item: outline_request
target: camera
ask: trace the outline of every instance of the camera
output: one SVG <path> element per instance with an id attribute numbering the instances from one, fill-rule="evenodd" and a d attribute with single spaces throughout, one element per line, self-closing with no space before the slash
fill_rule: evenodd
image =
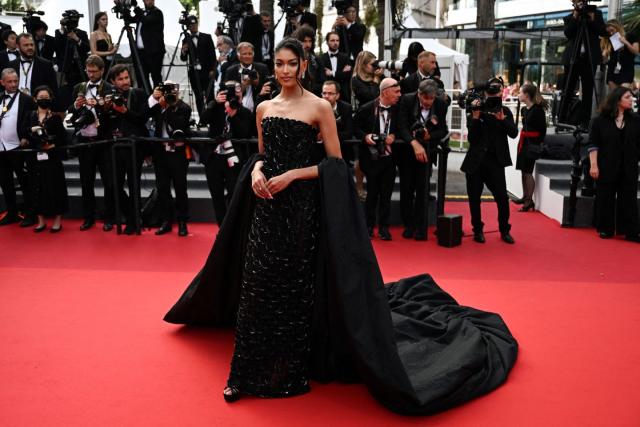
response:
<path id="1" fill-rule="evenodd" d="M 384 69 L 392 71 L 397 71 L 401 70 L 403 65 L 403 61 L 389 61 L 377 60 L 372 63 L 373 68 L 377 68 Z"/>
<path id="2" fill-rule="evenodd" d="M 346 11 L 346 9 L 352 6 L 354 6 L 353 5 L 352 1 L 348 0 L 332 0 L 332 2 L 331 7 L 335 8 L 338 15 L 341 16 L 345 15 Z"/>
<path id="3" fill-rule="evenodd" d="M 107 101 L 111 102 L 114 105 L 121 107 L 125 105 L 125 100 L 121 93 L 119 93 L 116 89 L 112 89 L 110 93 L 105 97 Z"/>
<path id="4" fill-rule="evenodd" d="M 76 30 L 79 24 L 79 19 L 85 16 L 77 11 L 72 9 L 73 10 L 67 10 L 62 13 L 62 17 L 60 23 L 62 30 L 65 35 Z"/>
<path id="5" fill-rule="evenodd" d="M 504 86 L 502 78 L 493 78 L 488 80 L 486 84 L 477 84 L 460 95 L 458 102 L 460 108 L 465 109 L 469 114 L 473 111 L 481 111 L 491 113 L 499 112 L 502 108 L 502 97 L 500 96 L 503 86 Z M 479 101 L 475 106 L 474 101 Z"/>
<path id="6" fill-rule="evenodd" d="M 310 0 L 279 0 L 278 5 L 285 14 L 288 19 L 299 15 L 302 13 L 297 10 L 299 6 L 306 8 L 310 7 Z"/>
<path id="7" fill-rule="evenodd" d="M 36 149 L 40 150 L 51 144 L 54 138 L 50 137 L 43 126 L 35 126 L 31 128 L 31 135 L 35 141 Z"/>
<path id="8" fill-rule="evenodd" d="M 371 136 L 371 138 L 375 144 L 375 146 L 369 147 L 372 156 L 372 160 L 376 160 L 380 157 L 384 155 L 386 150 L 386 145 L 385 143 L 387 136 L 386 134 L 375 134 Z"/>
<path id="9" fill-rule="evenodd" d="M 425 141 L 427 132 L 430 134 L 437 124 L 437 118 L 434 116 L 429 120 L 423 123 L 422 121 L 418 120 L 412 125 L 410 130 L 414 136 L 418 140 Z"/>
<path id="10" fill-rule="evenodd" d="M 245 78 L 246 75 L 249 80 L 254 80 L 258 79 L 258 74 L 256 70 L 243 68 L 241 71 L 241 77 L 244 78 Z"/>
<path id="11" fill-rule="evenodd" d="M 118 19 L 122 19 L 126 25 L 129 25 L 135 23 L 139 17 L 143 14 L 143 10 L 137 6 L 137 0 L 114 0 L 114 7 L 111 9 Z"/>
<path id="12" fill-rule="evenodd" d="M 40 16 L 42 16 L 46 13 L 43 11 L 39 11 L 32 9 L 28 9 L 24 12 L 24 16 L 22 18 L 26 32 L 30 34 L 34 34 L 34 29 L 36 25 L 41 22 Z"/>
<path id="13" fill-rule="evenodd" d="M 173 105 L 177 102 L 178 98 L 179 84 L 166 82 L 157 87 L 162 93 L 168 105 Z"/>
<path id="14" fill-rule="evenodd" d="M 72 116 L 66 122 L 77 129 L 81 129 L 92 124 L 96 122 L 96 116 L 93 111 L 86 107 L 83 107 L 72 114 Z"/>
<path id="15" fill-rule="evenodd" d="M 236 93 L 236 85 L 234 84 L 226 84 L 223 89 L 224 90 L 226 91 L 226 98 L 229 103 L 229 107 L 234 110 L 239 109 L 241 105 L 240 100 L 237 94 Z"/>
<path id="16" fill-rule="evenodd" d="M 227 20 L 231 21 L 235 21 L 242 17 L 245 13 L 250 11 L 254 8 L 250 0 L 219 0 L 218 5 L 218 10 L 224 14 Z"/>

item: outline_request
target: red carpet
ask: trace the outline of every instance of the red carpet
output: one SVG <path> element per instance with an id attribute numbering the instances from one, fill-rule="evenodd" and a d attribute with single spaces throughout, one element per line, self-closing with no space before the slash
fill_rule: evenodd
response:
<path id="1" fill-rule="evenodd" d="M 437 246 L 434 239 L 426 243 L 402 240 L 399 229 L 393 229 L 394 242 L 373 241 L 386 281 L 427 271 L 461 303 L 501 313 L 521 345 L 520 358 L 506 384 L 489 395 L 436 416 L 416 418 L 399 417 L 377 404 L 362 385 L 316 384 L 308 395 L 282 400 L 245 399 L 228 406 L 221 397 L 232 351 L 233 337 L 230 331 L 186 329 L 164 323 L 161 319 L 208 255 L 216 226 L 193 224 L 189 238 L 180 238 L 175 234 L 159 237 L 147 232 L 139 237 L 103 233 L 98 227 L 81 234 L 78 221 L 65 221 L 62 234 L 39 234 L 13 226 L 0 228 L 0 416 L 5 426 L 368 426 L 428 425 L 433 426 L 531 426 L 640 425 L 640 345 L 637 338 L 640 327 L 640 274 L 638 268 L 640 246 L 620 240 L 601 241 L 593 230 L 566 230 L 540 214 L 512 212 L 514 247 L 500 242 L 498 233 L 488 234 L 485 246 L 465 239 L 461 247 L 449 249 Z M 488 231 L 496 228 L 494 204 L 483 204 Z M 468 229 L 467 204 L 448 203 L 447 211 L 464 213 Z"/>

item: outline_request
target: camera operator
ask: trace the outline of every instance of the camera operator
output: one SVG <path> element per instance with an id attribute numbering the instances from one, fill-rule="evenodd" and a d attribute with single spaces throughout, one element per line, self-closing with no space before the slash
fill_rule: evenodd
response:
<path id="1" fill-rule="evenodd" d="M 476 99 L 471 102 L 471 117 L 469 117 L 468 138 L 470 146 L 460 169 L 466 174 L 467 189 L 475 242 L 484 243 L 483 223 L 481 217 L 481 195 L 485 184 L 492 193 L 498 208 L 498 220 L 502 241 L 513 245 L 514 240 L 510 233 L 509 214 L 509 206 L 504 168 L 512 164 L 508 144 L 508 137 L 515 138 L 519 133 L 511 112 L 508 108 L 502 106 L 501 97 L 504 86 L 500 78 L 489 79 L 484 95 L 486 100 Z M 487 111 L 481 111 L 480 107 L 484 101 Z"/>
<path id="2" fill-rule="evenodd" d="M 19 52 L 17 48 L 17 34 L 9 28 L 2 33 L 2 39 L 5 45 L 5 49 L 0 50 L 0 69 L 4 69 L 7 68 L 9 62 L 13 61 L 19 56 Z"/>
<path id="3" fill-rule="evenodd" d="M 369 236 L 373 238 L 373 229 L 376 222 L 376 207 L 378 207 L 378 234 L 382 240 L 392 240 L 389 230 L 391 199 L 396 173 L 396 167 L 392 155 L 392 145 L 396 138 L 397 119 L 398 109 L 397 104 L 401 96 L 399 84 L 396 80 L 389 78 L 384 78 L 380 84 L 380 94 L 378 98 L 361 106 L 355 117 L 354 136 L 362 141 L 359 151 L 360 166 L 366 178 L 366 185 L 367 193 L 365 203 L 365 212 Z"/>
<path id="4" fill-rule="evenodd" d="M 113 90 L 106 98 L 110 116 L 112 134 L 117 137 L 144 137 L 149 135 L 145 124 L 150 116 L 147 97 L 143 89 L 139 88 L 132 88 L 129 68 L 124 64 L 115 64 L 109 72 L 109 81 L 113 86 Z M 131 152 L 120 149 L 116 151 L 116 170 L 117 186 L 115 190 L 126 216 L 126 226 L 123 232 L 128 235 L 135 233 L 135 212 L 134 197 L 139 197 L 134 188 L 133 183 L 134 175 L 140 183 L 142 165 L 145 155 L 151 153 L 143 143 L 138 143 L 137 148 L 136 165 L 132 164 Z M 124 185 L 125 175 L 128 183 L 128 197 L 124 190 Z"/>
<path id="5" fill-rule="evenodd" d="M 444 84 L 438 79 L 433 76 L 437 68 L 437 63 L 436 56 L 434 53 L 427 51 L 423 51 L 418 56 L 418 69 L 415 73 L 411 74 L 401 82 L 402 93 L 405 94 L 416 92 L 421 82 L 428 79 L 433 80 L 437 85 L 440 90 L 444 90 Z"/>
<path id="6" fill-rule="evenodd" d="M 67 108 L 74 100 L 72 93 L 74 87 L 85 80 L 85 74 L 82 69 L 82 64 L 84 64 L 90 52 L 90 45 L 88 35 L 86 32 L 78 28 L 79 20 L 83 15 L 79 13 L 75 10 L 71 9 L 64 12 L 60 21 L 61 28 L 55 31 L 55 51 L 57 71 L 64 74 L 64 79 L 59 88 L 58 104 L 63 108 Z"/>
<path id="7" fill-rule="evenodd" d="M 223 81 L 227 81 L 231 80 L 241 82 L 243 92 L 242 105 L 254 113 L 257 103 L 257 98 L 265 82 L 268 75 L 268 69 L 264 64 L 254 61 L 254 49 L 253 45 L 247 42 L 241 42 L 237 47 L 239 63 L 231 65 L 227 70 L 223 77 Z"/>
<path id="8" fill-rule="evenodd" d="M 305 24 L 298 28 L 291 36 L 301 42 L 305 52 L 307 63 L 306 70 L 302 80 L 304 86 L 308 88 L 312 92 L 319 97 L 321 96 L 322 84 L 325 80 L 324 67 L 315 55 L 314 51 L 315 47 L 315 30 Z"/>
<path id="9" fill-rule="evenodd" d="M 594 89 L 594 78 L 597 66 L 602 63 L 602 53 L 600 49 L 599 37 L 607 37 L 608 35 L 602 12 L 594 6 L 590 6 L 586 0 L 572 0 L 574 10 L 564 18 L 564 33 L 568 40 L 562 59 L 564 66 L 564 73 L 566 92 L 562 94 L 561 108 L 559 114 L 559 121 L 566 121 L 570 102 L 573 97 L 578 80 L 580 79 L 582 96 L 579 121 L 587 129 L 591 117 L 593 93 Z M 586 39 L 578 40 L 581 25 L 586 25 Z"/>
<path id="10" fill-rule="evenodd" d="M 139 52 L 143 70 L 146 79 L 148 79 L 150 74 L 155 88 L 162 83 L 162 77 L 161 73 L 162 69 L 165 51 L 164 34 L 164 20 L 162 11 L 155 6 L 155 0 L 144 0 L 145 9 L 135 8 L 137 22 L 136 35 L 136 44 Z"/>
<path id="11" fill-rule="evenodd" d="M 90 55 L 85 62 L 85 71 L 89 78 L 88 82 L 79 83 L 74 87 L 72 96 L 75 100 L 68 112 L 72 114 L 70 121 L 76 129 L 75 143 L 84 143 L 107 139 L 112 137 L 109 121 L 108 112 L 105 108 L 104 102 L 105 96 L 113 91 L 111 85 L 103 80 L 104 62 L 99 56 Z M 81 232 L 87 230 L 95 224 L 96 203 L 95 192 L 95 184 L 96 170 L 99 171 L 104 190 L 104 206 L 105 204 L 103 231 L 112 231 L 115 216 L 114 207 L 114 196 L 111 169 L 111 150 L 107 144 L 98 144 L 79 148 L 78 154 L 82 192 L 82 205 L 84 222 L 80 227 Z"/>
<path id="12" fill-rule="evenodd" d="M 421 82 L 417 92 L 404 95 L 400 101 L 398 131 L 399 137 L 409 144 L 396 147 L 395 156 L 400 176 L 400 197 L 401 213 L 404 229 L 402 236 L 408 239 L 425 240 L 428 226 L 425 202 L 428 195 L 430 179 L 430 173 L 429 163 L 433 164 L 436 158 L 437 145 L 448 133 L 446 118 L 448 108 L 446 103 L 437 97 L 439 88 L 433 80 L 427 79 Z"/>
<path id="13" fill-rule="evenodd" d="M 329 52 L 322 54 L 319 59 L 321 64 L 324 68 L 325 78 L 339 83 L 342 89 L 340 93 L 342 99 L 347 100 L 351 99 L 349 83 L 350 84 L 352 68 L 349 58 L 346 54 L 339 52 L 340 40 L 338 33 L 334 31 L 330 31 L 325 38 Z"/>
<path id="14" fill-rule="evenodd" d="M 314 40 L 315 38 L 315 30 L 316 32 L 318 27 L 317 20 L 317 15 L 305 10 L 310 4 L 310 0 L 289 0 L 284 2 L 289 4 L 286 9 L 286 14 L 287 22 L 284 31 L 283 37 L 285 38 L 293 33 L 304 25 L 307 25 L 313 29 L 314 33 Z"/>
<path id="15" fill-rule="evenodd" d="M 340 85 L 337 81 L 328 80 L 324 82 L 322 89 L 322 98 L 326 100 L 331 104 L 336 120 L 336 124 L 338 135 L 341 145 L 341 152 L 345 161 L 349 166 L 354 160 L 354 147 L 350 144 L 345 144 L 346 141 L 351 139 L 353 134 L 353 121 L 351 104 L 340 100 Z M 322 136 L 319 134 L 319 140 L 322 140 Z"/>
<path id="16" fill-rule="evenodd" d="M 262 31 L 256 45 L 258 47 L 255 53 L 256 61 L 265 64 L 271 75 L 274 71 L 274 41 L 275 37 L 272 25 L 272 18 L 270 14 L 266 12 L 261 12 L 260 14 Z"/>
<path id="17" fill-rule="evenodd" d="M 27 227 L 35 224 L 30 188 L 24 166 L 25 158 L 22 153 L 15 151 L 28 145 L 28 134 L 22 125 L 28 116 L 36 107 L 32 98 L 18 91 L 19 82 L 17 74 L 12 68 L 4 68 L 0 76 L 4 91 L 1 96 L 0 127 L 0 152 L 13 151 L 12 153 L 0 153 L 0 188 L 4 196 L 7 213 L 0 221 L 0 225 L 6 225 L 20 221 L 18 213 L 13 174 L 15 173 L 23 193 L 24 207 L 24 218 L 20 225 Z"/>
<path id="18" fill-rule="evenodd" d="M 17 41 L 20 57 L 9 63 L 9 67 L 15 69 L 19 77 L 19 90 L 28 95 L 34 94 L 34 89 L 41 86 L 46 86 L 52 93 L 53 98 L 57 97 L 58 87 L 55 73 L 52 62 L 35 55 L 35 46 L 33 38 L 30 34 L 24 33 L 18 36 Z"/>
<path id="19" fill-rule="evenodd" d="M 199 32 L 199 25 L 197 16 L 190 15 L 187 18 L 190 41 L 193 45 L 196 57 L 191 59 L 196 69 L 194 73 L 190 67 L 188 73 L 192 89 L 196 88 L 195 80 L 198 79 L 199 87 L 202 92 L 195 95 L 197 108 L 199 115 L 203 115 L 204 107 L 205 92 L 209 84 L 209 80 L 215 79 L 215 75 L 217 66 L 216 62 L 216 58 L 213 53 L 215 50 L 213 40 L 210 34 Z M 180 60 L 187 62 L 189 55 L 189 41 L 185 38 L 182 42 Z"/>
<path id="20" fill-rule="evenodd" d="M 179 98 L 179 86 L 171 81 L 167 81 L 154 90 L 148 101 L 151 115 L 155 123 L 155 137 L 164 138 L 172 138 L 171 142 L 155 143 L 153 157 L 156 169 L 156 183 L 159 194 L 159 201 L 164 215 L 162 224 L 155 234 L 162 235 L 171 232 L 174 219 L 178 220 L 178 236 L 188 236 L 187 221 L 189 217 L 187 186 L 187 173 L 189 160 L 191 156 L 190 149 L 182 139 L 189 136 L 189 123 L 191 115 L 191 107 Z M 171 184 L 173 184 L 176 198 L 174 207 L 171 191 Z"/>
<path id="21" fill-rule="evenodd" d="M 217 145 L 209 144 L 202 144 L 198 149 L 201 161 L 204 163 L 207 180 L 218 224 L 222 224 L 225 216 L 228 203 L 234 191 L 236 183 L 242 164 L 246 157 L 246 151 L 245 147 L 233 143 L 233 139 L 245 139 L 257 136 L 254 113 L 242 106 L 242 85 L 238 82 L 228 80 L 217 94 L 215 100 L 209 103 L 202 117 L 202 122 L 209 126 L 209 137 L 216 141 Z"/>
<path id="22" fill-rule="evenodd" d="M 55 51 L 55 38 L 52 36 L 47 34 L 48 26 L 43 20 L 37 20 L 33 26 L 33 33 L 36 50 L 36 55 L 53 62 Z"/>
<path id="23" fill-rule="evenodd" d="M 332 29 L 332 31 L 339 33 L 340 41 L 339 48 L 341 53 L 347 53 L 347 46 L 350 64 L 353 66 L 358 55 L 363 49 L 363 45 L 366 32 L 366 27 L 359 21 L 358 12 L 356 6 L 351 5 L 346 8 L 344 15 L 337 17 Z"/>

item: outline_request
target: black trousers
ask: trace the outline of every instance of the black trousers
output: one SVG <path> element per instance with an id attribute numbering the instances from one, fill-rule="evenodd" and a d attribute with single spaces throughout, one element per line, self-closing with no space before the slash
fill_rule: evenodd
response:
<path id="1" fill-rule="evenodd" d="M 466 174 L 466 183 L 470 208 L 471 219 L 474 232 L 482 232 L 484 225 L 481 216 L 481 196 L 485 184 L 491 192 L 498 207 L 498 215 L 499 229 L 501 233 L 509 232 L 511 227 L 509 223 L 509 206 L 504 169 L 498 162 L 494 155 L 487 153 L 477 171 L 471 174 Z"/>
<path id="2" fill-rule="evenodd" d="M 225 156 L 219 154 L 213 153 L 205 163 L 205 172 L 209 189 L 211 196 L 218 224 L 222 224 L 226 213 L 228 204 L 233 194 L 240 171 L 243 164 L 236 164 L 232 167 L 229 167 Z M 225 189 L 227 193 L 225 197 Z"/>
<path id="3" fill-rule="evenodd" d="M 426 199 L 431 170 L 430 164 L 422 163 L 416 160 L 413 150 L 408 147 L 401 147 L 405 149 L 398 153 L 397 157 L 398 168 L 400 179 L 400 200 L 401 216 L 404 227 L 408 229 L 421 230 L 426 230 L 427 226 Z"/>
<path id="4" fill-rule="evenodd" d="M 116 173 L 117 187 L 115 192 L 119 198 L 120 207 L 124 213 L 126 217 L 127 224 L 131 226 L 135 226 L 134 220 L 135 218 L 135 207 L 134 202 L 136 197 L 140 200 L 140 188 L 134 190 L 134 177 L 137 178 L 138 183 L 140 183 L 142 165 L 144 160 L 143 156 L 137 153 L 136 162 L 134 166 L 131 155 L 131 150 L 127 148 L 118 148 L 116 151 Z M 127 183 L 128 193 L 124 191 L 125 182 L 125 178 Z"/>
<path id="5" fill-rule="evenodd" d="M 580 113 L 580 122 L 583 124 L 589 124 L 591 116 L 594 86 L 594 77 L 596 70 L 597 64 L 593 64 L 593 68 L 589 63 L 588 57 L 584 56 L 577 59 L 569 76 L 571 65 L 564 65 L 564 73 L 565 79 L 568 79 L 567 92 L 570 96 L 563 95 L 562 103 L 559 116 L 562 121 L 567 119 L 568 110 L 572 96 L 575 91 L 579 79 L 581 83 L 582 91 L 582 99 Z"/>
<path id="6" fill-rule="evenodd" d="M 162 69 L 164 57 L 164 53 L 156 53 L 152 54 L 147 52 L 144 49 L 139 51 L 140 55 L 141 64 L 143 69 L 144 74 L 144 78 L 149 79 L 149 75 L 151 75 L 151 79 L 153 83 L 152 89 L 159 86 L 162 82 Z"/>
<path id="7" fill-rule="evenodd" d="M 14 183 L 14 173 L 17 178 L 23 195 L 24 203 L 24 213 L 28 216 L 33 215 L 33 202 L 30 188 L 29 177 L 25 167 L 25 154 L 15 150 L 12 152 L 4 152 L 0 153 L 0 188 L 4 196 L 7 212 L 12 215 L 18 213 L 16 194 L 16 189 Z"/>
<path id="8" fill-rule="evenodd" d="M 366 186 L 367 194 L 365 202 L 365 214 L 368 227 L 373 227 L 376 223 L 376 206 L 378 209 L 378 222 L 379 226 L 388 226 L 390 222 L 391 200 L 396 174 L 396 166 L 391 156 L 386 156 L 374 161 L 370 160 L 365 160 L 360 162 L 361 168 L 366 178 Z"/>
<path id="9" fill-rule="evenodd" d="M 111 147 L 106 144 L 101 144 L 94 146 L 80 148 L 78 154 L 82 195 L 82 202 L 83 216 L 85 220 L 94 220 L 96 212 L 95 181 L 96 175 L 96 171 L 99 171 L 104 190 L 104 213 L 103 218 L 105 222 L 113 222 L 115 218 L 113 180 L 111 170 L 112 170 L 111 157 Z M 85 139 L 77 142 L 87 142 Z"/>
<path id="10" fill-rule="evenodd" d="M 187 221 L 189 217 L 187 186 L 187 180 L 188 160 L 185 154 L 185 147 L 176 147 L 174 152 L 166 151 L 164 144 L 159 144 L 155 151 L 154 160 L 156 164 L 156 183 L 159 195 L 159 203 L 161 207 L 163 221 L 172 222 L 175 218 L 179 221 Z M 175 192 L 175 204 L 174 204 L 171 192 L 171 184 Z"/>
<path id="11" fill-rule="evenodd" d="M 209 85 L 209 81 L 208 72 L 197 71 L 193 73 L 189 71 L 188 76 L 192 91 L 193 91 L 199 116 L 201 116 L 204 111 L 205 105 L 204 98 L 205 100 L 205 94 L 207 90 Z M 196 82 L 199 84 L 199 92 L 197 91 Z"/>
<path id="12" fill-rule="evenodd" d="M 615 182 L 607 183 L 597 182 L 596 189 L 596 226 L 598 231 L 613 234 L 617 232 L 631 236 L 640 233 L 640 227 L 637 203 L 637 198 L 638 184 L 637 179 L 626 179 L 622 176 Z"/>

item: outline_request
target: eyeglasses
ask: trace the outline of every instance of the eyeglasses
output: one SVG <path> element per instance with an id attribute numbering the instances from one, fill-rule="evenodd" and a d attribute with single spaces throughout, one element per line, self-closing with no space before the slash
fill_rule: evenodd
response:
<path id="1" fill-rule="evenodd" d="M 337 95 L 337 93 L 329 92 L 322 92 L 321 94 L 324 96 L 333 96 Z"/>

